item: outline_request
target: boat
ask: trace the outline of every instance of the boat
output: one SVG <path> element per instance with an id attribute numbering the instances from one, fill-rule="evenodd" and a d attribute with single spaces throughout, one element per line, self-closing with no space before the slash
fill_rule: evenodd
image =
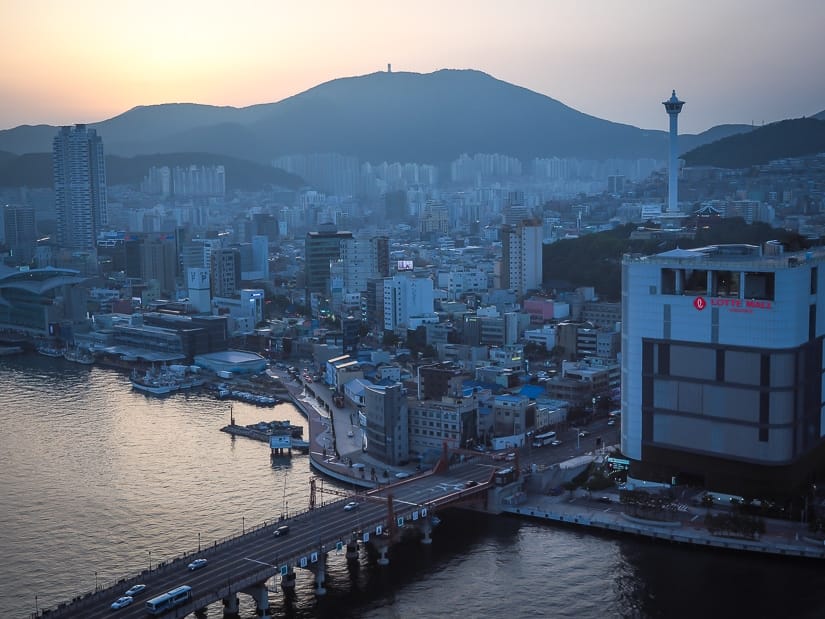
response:
<path id="1" fill-rule="evenodd" d="M 65 350 L 64 357 L 66 360 L 85 365 L 90 365 L 94 364 L 95 360 L 94 356 L 89 349 L 78 347 L 70 347 Z"/>
<path id="2" fill-rule="evenodd" d="M 161 396 L 170 394 L 179 390 L 180 384 L 167 373 L 163 371 L 158 372 L 152 369 L 142 374 L 136 370 L 131 375 L 130 380 L 133 388 L 139 391 L 153 395 Z"/>
<path id="3" fill-rule="evenodd" d="M 64 356 L 65 348 L 49 343 L 41 343 L 36 346 L 36 350 L 39 354 L 55 358 L 62 357 Z"/>

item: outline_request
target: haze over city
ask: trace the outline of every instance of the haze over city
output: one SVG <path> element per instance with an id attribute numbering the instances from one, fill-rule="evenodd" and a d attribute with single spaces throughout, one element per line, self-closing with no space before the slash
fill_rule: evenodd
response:
<path id="1" fill-rule="evenodd" d="M 318 0 L 286 4 L 244 1 L 229 5 L 212 1 L 126 4 L 89 0 L 73 3 L 5 0 L 2 11 L 5 32 L 0 48 L 0 129 L 26 124 L 64 124 L 104 121 L 138 105 L 187 102 L 240 107 L 282 100 L 328 80 L 384 70 L 390 62 L 394 71 L 430 72 L 443 68 L 473 68 L 556 99 L 576 109 L 601 118 L 647 128 L 663 128 L 665 121 L 659 102 L 674 88 L 690 104 L 680 120 L 680 131 L 693 134 L 723 123 L 764 123 L 815 114 L 825 108 L 825 87 L 818 64 L 825 51 L 820 25 L 825 22 L 825 4 L 816 0 L 799 0 L 790 6 L 770 0 L 678 3 L 622 2 L 563 3 L 525 0 L 514 6 L 501 2 L 460 0 L 445 3 L 425 0 L 406 9 L 373 0 L 353 4 Z"/>

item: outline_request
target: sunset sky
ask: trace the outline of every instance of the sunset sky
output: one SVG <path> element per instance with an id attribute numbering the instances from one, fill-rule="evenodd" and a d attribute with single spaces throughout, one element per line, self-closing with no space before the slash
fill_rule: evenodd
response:
<path id="1" fill-rule="evenodd" d="M 825 0 L 673 0 L 420 0 L 404 3 L 375 0 L 163 0 L 0 0 L 0 130 L 23 124 L 67 124 L 105 120 L 138 105 L 179 102 L 238 106 L 278 101 L 329 80 L 381 71 L 391 62 L 394 70 L 425 73 L 444 68 L 472 68 L 549 96 L 593 116 L 646 128 L 667 129 L 667 119 L 661 104 L 674 88 L 687 105 L 680 117 L 680 131 L 695 133 L 723 123 L 760 123 L 813 114 L 825 110 Z"/>

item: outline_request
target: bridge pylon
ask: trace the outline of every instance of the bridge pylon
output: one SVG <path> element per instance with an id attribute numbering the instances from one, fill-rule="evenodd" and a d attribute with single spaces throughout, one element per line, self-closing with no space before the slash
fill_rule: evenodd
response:
<path id="1" fill-rule="evenodd" d="M 239 617 L 239 601 L 237 595 L 231 593 L 222 599 L 223 607 L 223 615 L 225 619 L 234 619 Z"/>

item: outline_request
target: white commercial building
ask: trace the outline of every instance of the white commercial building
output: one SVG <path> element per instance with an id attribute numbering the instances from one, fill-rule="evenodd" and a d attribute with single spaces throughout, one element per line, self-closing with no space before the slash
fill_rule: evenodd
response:
<path id="1" fill-rule="evenodd" d="M 401 328 L 407 328 L 410 324 L 411 317 L 419 317 L 434 315 L 434 294 L 433 281 L 428 278 L 417 278 L 410 275 L 398 275 L 385 279 L 383 288 L 384 300 L 384 329 L 389 332 Z"/>
<path id="2" fill-rule="evenodd" d="M 825 454 L 823 392 L 823 344 L 825 308 L 823 304 L 825 250 L 785 254 L 773 243 L 765 248 L 746 245 L 721 245 L 692 250 L 678 249 L 648 257 L 625 256 L 623 261 L 622 314 L 622 451 L 631 461 L 630 477 L 655 482 L 689 482 L 704 485 L 710 489 L 754 497 L 808 492 Z"/>

